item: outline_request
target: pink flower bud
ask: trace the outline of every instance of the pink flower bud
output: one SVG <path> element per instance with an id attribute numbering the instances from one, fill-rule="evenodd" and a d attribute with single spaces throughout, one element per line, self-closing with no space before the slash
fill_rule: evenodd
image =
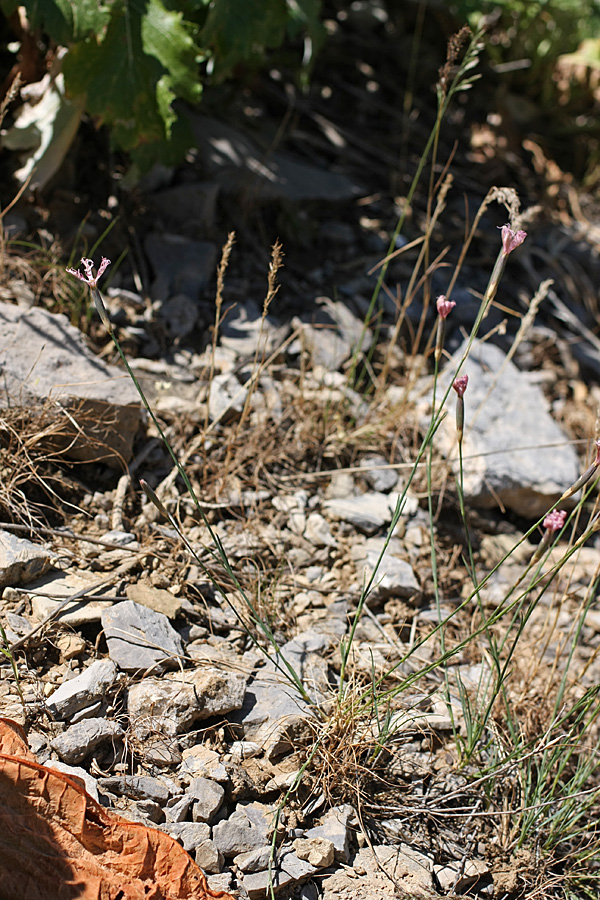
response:
<path id="1" fill-rule="evenodd" d="M 552 533 L 561 530 L 564 526 L 567 514 L 565 510 L 555 510 L 548 514 L 543 521 L 543 526 L 548 532 Z"/>
<path id="2" fill-rule="evenodd" d="M 464 396 L 468 383 L 468 375 L 461 375 L 455 379 L 452 386 L 460 398 Z"/>
<path id="3" fill-rule="evenodd" d="M 521 230 L 516 232 L 512 230 L 509 224 L 501 227 L 503 253 L 505 257 L 507 256 L 525 240 L 527 233 Z"/>
<path id="4" fill-rule="evenodd" d="M 445 295 L 440 295 L 436 301 L 436 306 L 438 314 L 441 319 L 446 319 L 456 304 L 454 301 L 450 301 L 446 299 Z"/>

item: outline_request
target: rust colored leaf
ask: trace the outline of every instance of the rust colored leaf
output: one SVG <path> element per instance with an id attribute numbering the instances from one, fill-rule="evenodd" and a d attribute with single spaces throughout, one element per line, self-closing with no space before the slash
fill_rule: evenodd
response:
<path id="1" fill-rule="evenodd" d="M 202 872 L 185 850 L 167 834 L 127 820 L 102 807 L 72 778 L 37 763 L 26 742 L 24 733 L 17 723 L 0 718 L 0 900 L 150 900 L 234 900 L 229 893 L 211 891 Z"/>

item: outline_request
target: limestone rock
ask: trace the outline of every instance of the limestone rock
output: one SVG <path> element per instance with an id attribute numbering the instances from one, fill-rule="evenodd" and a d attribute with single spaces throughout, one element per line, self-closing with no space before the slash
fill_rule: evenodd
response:
<path id="1" fill-rule="evenodd" d="M 293 843 L 294 850 L 299 858 L 307 861 L 313 866 L 317 868 L 324 868 L 332 865 L 335 857 L 335 849 L 332 841 L 323 837 L 314 837 L 310 838 L 298 838 Z"/>
<path id="2" fill-rule="evenodd" d="M 41 576 L 51 565 L 54 555 L 44 547 L 5 531 L 0 531 L 0 588 L 8 586 L 15 586 L 29 582 Z"/>
<path id="3" fill-rule="evenodd" d="M 103 698 L 117 678 L 117 667 L 113 661 L 104 659 L 96 661 L 78 676 L 63 682 L 51 696 L 47 702 L 48 709 L 56 717 L 62 719 L 68 719 L 75 713 L 93 704 L 98 700 Z"/>
<path id="4" fill-rule="evenodd" d="M 212 175 L 211 182 L 216 183 L 227 193 L 240 193 L 258 200 L 286 200 L 294 202 L 304 200 L 326 200 L 337 202 L 357 196 L 362 190 L 342 174 L 299 161 L 284 152 L 276 150 L 267 153 L 249 136 L 240 129 L 222 121 L 189 111 L 190 123 L 193 129 L 197 146 L 206 169 Z"/>
<path id="5" fill-rule="evenodd" d="M 51 740 L 51 745 L 58 753 L 66 764 L 76 764 L 80 762 L 100 744 L 104 741 L 118 739 L 123 737 L 123 730 L 117 722 L 103 718 L 89 718 L 71 726 L 62 734 Z"/>
<path id="6" fill-rule="evenodd" d="M 77 766 L 73 766 L 57 760 L 48 760 L 45 764 L 47 768 L 50 768 L 63 773 L 76 780 L 80 779 L 87 793 L 98 802 L 98 783 L 96 779 L 84 769 Z"/>
<path id="7" fill-rule="evenodd" d="M 322 838 L 333 844 L 336 859 L 341 862 L 348 863 L 350 858 L 350 846 L 351 834 L 350 823 L 357 817 L 354 809 L 348 803 L 340 806 L 331 808 L 321 820 L 321 825 L 307 830 L 305 834 L 305 839 Z"/>
<path id="8" fill-rule="evenodd" d="M 126 372 L 94 356 L 86 346 L 79 330 L 72 326 L 64 315 L 50 313 L 38 306 L 28 309 L 0 302 L 0 367 L 3 376 L 0 406 L 37 405 L 49 400 L 55 404 L 57 417 L 62 407 L 61 440 L 69 457 L 85 461 L 102 459 L 110 465 L 120 466 L 131 457 L 134 438 L 140 422 L 140 399 Z"/>
<path id="9" fill-rule="evenodd" d="M 193 802 L 193 821 L 210 823 L 221 806 L 225 795 L 224 788 L 219 784 L 209 779 L 201 777 L 197 777 L 192 779 L 186 791 L 186 796 L 191 798 Z"/>
<path id="10" fill-rule="evenodd" d="M 195 849 L 195 861 L 204 871 L 211 874 L 215 874 L 220 872 L 223 864 L 223 857 L 212 840 L 206 839 L 197 845 Z"/>
<path id="11" fill-rule="evenodd" d="M 396 486 L 399 478 L 397 470 L 388 467 L 389 461 L 384 456 L 374 455 L 362 459 L 360 463 L 361 468 L 365 470 L 364 475 L 371 488 L 376 491 L 381 492 L 388 492 Z"/>
<path id="12" fill-rule="evenodd" d="M 499 503 L 530 520 L 540 517 L 580 475 L 580 463 L 570 440 L 550 414 L 547 402 L 540 388 L 512 363 L 498 347 L 487 342 L 473 347 L 461 373 L 470 376 L 465 399 L 465 429 L 463 445 L 464 492 L 467 501 L 483 508 L 495 508 Z M 453 414 L 447 417 L 436 433 L 435 442 L 442 453 L 456 460 L 456 432 Z M 457 363 L 464 351 L 464 344 L 445 369 L 438 392 L 439 397 L 455 371 Z M 446 404 L 453 413 L 455 396 L 452 391 Z M 456 473 L 458 464 L 454 460 L 453 467 Z"/>
<path id="13" fill-rule="evenodd" d="M 351 355 L 360 346 L 363 351 L 368 350 L 372 339 L 371 329 L 365 329 L 363 322 L 350 311 L 347 305 L 340 301 L 333 301 L 327 297 L 317 298 L 317 309 L 292 319 L 293 328 L 301 327 L 303 344 L 311 355 L 313 366 L 322 366 L 329 373 L 335 372 Z"/>
<path id="14" fill-rule="evenodd" d="M 210 838 L 210 828 L 207 824 L 201 823 L 181 822 L 179 823 L 166 823 L 161 826 L 161 830 L 165 831 L 182 844 L 185 850 L 191 853 L 205 841 Z"/>
<path id="15" fill-rule="evenodd" d="M 329 513 L 332 517 L 349 523 L 359 530 L 370 535 L 380 530 L 391 522 L 392 514 L 389 495 L 375 491 L 352 497 L 328 499 L 323 503 L 324 510 Z"/>
<path id="16" fill-rule="evenodd" d="M 272 814 L 269 808 L 257 803 L 251 804 L 238 804 L 235 811 L 228 819 L 218 823 L 213 828 L 213 840 L 217 848 L 225 857 L 230 858 L 242 853 L 264 847 L 266 843 L 271 823 Z"/>
<path id="17" fill-rule="evenodd" d="M 102 612 L 101 619 L 107 641 L 110 658 L 124 671 L 131 672 L 148 669 L 160 672 L 166 667 L 175 667 L 177 658 L 183 655 L 183 648 L 180 636 L 171 626 L 166 616 L 132 601 L 128 600 L 118 603 Z"/>
<path id="18" fill-rule="evenodd" d="M 155 279 L 151 287 L 152 297 L 164 301 L 176 294 L 186 294 L 192 301 L 197 301 L 214 273 L 217 256 L 217 248 L 213 243 L 196 241 L 177 234 L 167 234 L 149 233 L 144 240 L 144 248 L 155 274 Z"/>
<path id="19" fill-rule="evenodd" d="M 126 593 L 128 600 L 138 603 L 165 615 L 170 619 L 176 618 L 179 614 L 181 610 L 181 601 L 167 590 L 157 588 L 152 585 L 142 582 L 135 582 L 127 586 Z"/>
<path id="20" fill-rule="evenodd" d="M 372 597 L 384 599 L 391 597 L 410 598 L 420 595 L 421 589 L 410 563 L 396 554 L 402 553 L 402 543 L 397 539 L 392 537 L 377 569 Z M 358 573 L 362 582 L 364 569 L 366 568 L 366 578 L 369 579 L 374 571 L 385 544 L 385 538 L 371 538 L 362 545 L 357 546 L 353 554 L 357 560 Z"/>
<path id="21" fill-rule="evenodd" d="M 291 749 L 298 742 L 306 741 L 312 734 L 311 721 L 313 717 L 309 704 L 299 695 L 297 690 L 276 667 L 273 661 L 269 661 L 256 675 L 253 681 L 249 684 L 242 709 L 234 718 L 243 726 L 245 739 L 257 743 L 263 748 L 268 759 L 272 759 Z M 296 647 L 300 659 L 305 653 L 300 644 L 294 644 L 292 655 Z M 283 653 L 288 645 L 283 645 Z"/>
<path id="22" fill-rule="evenodd" d="M 169 789 L 162 780 L 149 776 L 120 775 L 101 778 L 99 784 L 101 788 L 119 796 L 125 796 L 135 800 L 151 800 L 160 804 L 165 804 L 169 797 Z"/>
<path id="23" fill-rule="evenodd" d="M 60 602 L 65 598 L 95 584 L 95 579 L 90 577 L 88 573 L 73 570 L 68 572 L 50 572 L 28 586 L 37 592 L 31 595 L 32 610 L 35 617 L 41 620 L 54 611 Z M 100 621 L 102 610 L 109 609 L 112 605 L 112 601 L 97 600 L 91 595 L 72 601 L 59 614 L 57 621 L 74 626 Z"/>
<path id="24" fill-rule="evenodd" d="M 216 715 L 223 715 L 241 707 L 244 700 L 247 676 L 237 672 L 228 672 L 220 668 L 210 667 L 166 676 L 162 678 L 147 678 L 129 687 L 127 708 L 131 720 L 144 719 L 147 724 L 154 724 L 158 730 L 167 733 L 182 733 L 196 721 Z"/>

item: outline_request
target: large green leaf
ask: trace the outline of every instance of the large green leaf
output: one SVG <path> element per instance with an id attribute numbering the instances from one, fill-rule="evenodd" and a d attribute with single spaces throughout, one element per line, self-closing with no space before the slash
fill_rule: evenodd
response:
<path id="1" fill-rule="evenodd" d="M 199 80 L 198 64 L 200 55 L 192 37 L 193 26 L 183 21 L 183 13 L 169 10 L 158 0 L 148 0 L 148 6 L 142 20 L 142 40 L 145 53 L 156 58 L 168 74 L 168 86 L 177 96 L 185 98 L 193 102 L 199 99 L 201 91 Z"/>
<path id="2" fill-rule="evenodd" d="M 70 92 L 87 94 L 87 111 L 101 122 L 111 125 L 113 141 L 124 150 L 132 150 L 139 145 L 161 141 L 169 137 L 175 116 L 171 104 L 178 95 L 195 102 L 201 95 L 201 83 L 198 77 L 198 52 L 180 13 L 167 10 L 159 0 L 127 0 L 119 10 L 113 8 L 111 21 L 102 42 L 91 38 L 75 45 L 66 59 L 64 68 Z"/>
<path id="3" fill-rule="evenodd" d="M 214 59 L 214 70 L 217 77 L 225 77 L 237 63 L 261 56 L 267 48 L 278 47 L 283 41 L 288 20 L 288 10 L 286 0 L 212 0 L 201 36 L 203 44 L 211 49 Z"/>
<path id="4" fill-rule="evenodd" d="M 311 38 L 315 47 L 319 47 L 325 39 L 326 31 L 320 19 L 321 4 L 321 0 L 286 0 L 288 8 L 290 20 L 288 31 L 293 34 L 303 31 L 307 31 Z"/>
<path id="5" fill-rule="evenodd" d="M 26 0 L 20 5 L 24 6 L 29 21 L 33 28 L 37 28 L 46 33 L 58 44 L 68 45 L 72 42 L 81 40 L 92 34 L 101 35 L 108 23 L 111 13 L 109 5 L 95 0 Z"/>

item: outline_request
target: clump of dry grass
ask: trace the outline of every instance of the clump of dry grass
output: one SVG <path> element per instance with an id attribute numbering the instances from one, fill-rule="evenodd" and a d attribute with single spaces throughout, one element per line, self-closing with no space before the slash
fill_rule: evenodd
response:
<path id="1" fill-rule="evenodd" d="M 64 508 L 65 498 L 73 494 L 73 483 L 65 469 L 66 457 L 74 439 L 72 422 L 59 407 L 48 401 L 37 406 L 5 408 L 0 414 L 0 507 L 3 516 L 9 520 L 31 525 L 41 524 L 50 511 L 55 514 Z"/>

